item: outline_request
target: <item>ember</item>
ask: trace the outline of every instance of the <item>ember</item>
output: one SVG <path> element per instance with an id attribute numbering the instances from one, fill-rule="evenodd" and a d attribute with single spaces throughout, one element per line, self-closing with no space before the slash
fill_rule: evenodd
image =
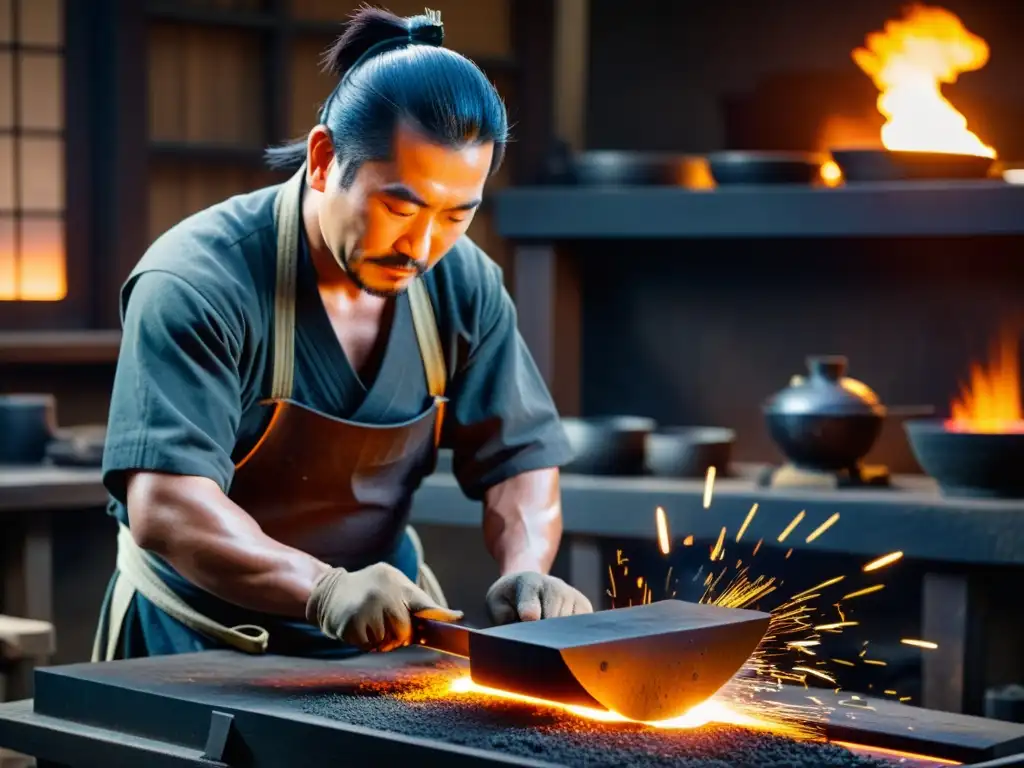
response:
<path id="1" fill-rule="evenodd" d="M 887 120 L 881 131 L 882 143 L 887 150 L 950 153 L 994 157 L 997 153 L 967 128 L 967 119 L 941 94 L 941 85 L 955 83 L 959 74 L 983 68 L 989 59 L 989 47 L 983 39 L 967 30 L 956 15 L 945 9 L 920 5 L 910 5 L 901 20 L 888 20 L 883 31 L 869 34 L 863 46 L 852 53 L 854 61 L 874 82 L 880 92 L 876 107 Z"/>

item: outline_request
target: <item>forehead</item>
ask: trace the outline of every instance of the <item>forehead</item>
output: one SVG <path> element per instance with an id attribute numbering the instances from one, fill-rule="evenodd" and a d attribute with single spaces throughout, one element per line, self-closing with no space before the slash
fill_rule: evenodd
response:
<path id="1" fill-rule="evenodd" d="M 438 145 L 412 129 L 402 126 L 397 130 L 394 145 L 393 165 L 397 181 L 404 183 L 413 188 L 421 195 L 444 195 L 461 193 L 478 194 L 488 177 L 493 156 L 494 146 L 492 142 L 472 143 L 459 147 L 449 147 Z"/>

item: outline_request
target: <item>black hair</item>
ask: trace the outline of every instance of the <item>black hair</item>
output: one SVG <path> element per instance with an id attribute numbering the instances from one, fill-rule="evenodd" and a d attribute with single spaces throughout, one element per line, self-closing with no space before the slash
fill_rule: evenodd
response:
<path id="1" fill-rule="evenodd" d="M 440 46 L 444 32 L 437 18 L 429 14 L 404 18 L 383 9 L 364 7 L 353 13 L 342 34 L 324 54 L 323 68 L 341 79 L 322 107 L 319 121 L 330 129 L 335 156 L 344 163 L 343 186 L 350 185 L 363 162 L 391 158 L 397 124 L 405 122 L 441 146 L 459 147 L 472 143 L 494 142 L 494 155 L 489 173 L 498 171 L 509 135 L 506 108 L 495 87 L 475 63 L 455 52 Z M 305 161 L 308 141 L 304 138 L 266 150 L 267 163 L 274 169 L 296 169 Z"/>

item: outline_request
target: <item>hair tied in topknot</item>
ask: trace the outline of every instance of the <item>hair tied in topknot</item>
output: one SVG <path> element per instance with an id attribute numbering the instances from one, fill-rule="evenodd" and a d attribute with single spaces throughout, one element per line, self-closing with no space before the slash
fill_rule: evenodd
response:
<path id="1" fill-rule="evenodd" d="M 429 9 L 426 9 L 422 18 L 425 18 L 427 23 L 418 24 L 411 29 L 409 35 L 411 40 L 417 43 L 425 44 L 439 47 L 443 45 L 444 37 L 444 29 L 440 11 Z"/>

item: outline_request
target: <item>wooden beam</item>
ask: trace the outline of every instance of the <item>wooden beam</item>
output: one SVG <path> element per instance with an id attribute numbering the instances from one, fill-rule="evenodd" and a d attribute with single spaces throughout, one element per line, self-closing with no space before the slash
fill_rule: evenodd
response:
<path id="1" fill-rule="evenodd" d="M 589 0 L 555 0 L 555 42 L 554 59 L 555 127 L 557 136 L 567 142 L 574 151 L 581 151 L 586 148 L 586 99 L 589 65 L 589 27 L 590 5 Z"/>

